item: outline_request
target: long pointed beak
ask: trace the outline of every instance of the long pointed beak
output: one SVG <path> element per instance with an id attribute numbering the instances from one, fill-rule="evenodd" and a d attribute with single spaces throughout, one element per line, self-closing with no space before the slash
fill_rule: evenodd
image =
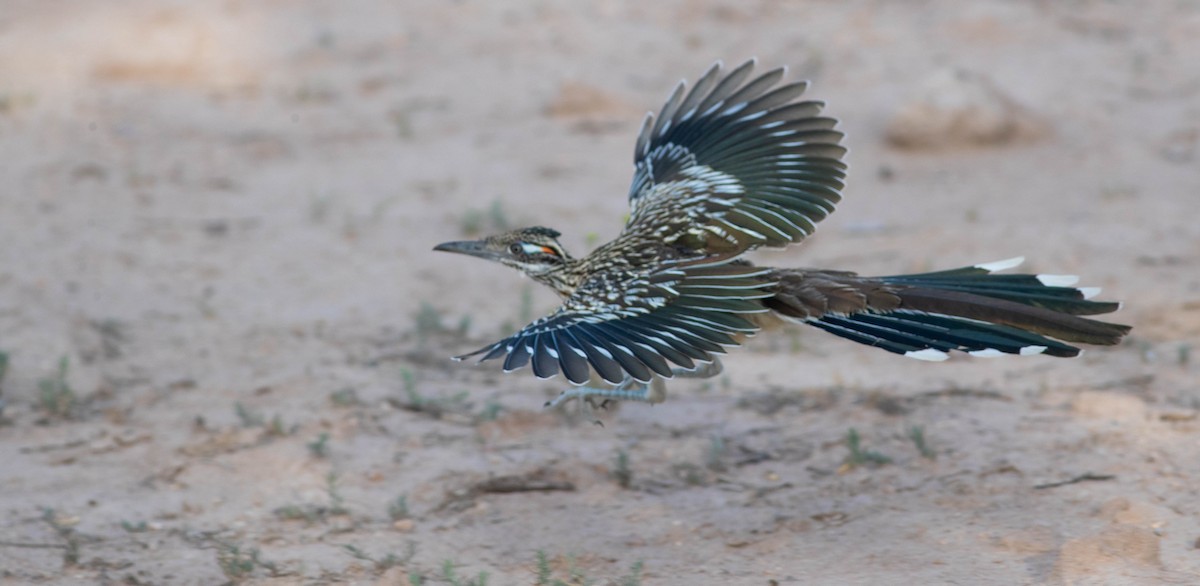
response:
<path id="1" fill-rule="evenodd" d="M 434 247 L 433 250 L 449 252 L 467 255 L 491 260 L 498 256 L 494 252 L 486 248 L 484 241 L 454 241 L 442 243 Z"/>

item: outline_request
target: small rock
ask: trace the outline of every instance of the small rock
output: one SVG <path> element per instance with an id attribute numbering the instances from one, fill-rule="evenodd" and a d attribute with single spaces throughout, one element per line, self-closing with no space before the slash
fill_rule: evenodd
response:
<path id="1" fill-rule="evenodd" d="M 997 545 L 1007 551 L 1024 555 L 1047 553 L 1054 550 L 1058 541 L 1058 535 L 1052 528 L 1045 526 L 1035 526 L 1002 536 L 997 539 Z"/>
<path id="2" fill-rule="evenodd" d="M 1176 130 L 1160 141 L 1159 152 L 1162 157 L 1169 162 L 1177 164 L 1189 164 L 1196 158 L 1197 149 L 1200 144 L 1200 127 L 1194 127 Z"/>
<path id="3" fill-rule="evenodd" d="M 1126 498 L 1118 497 L 1104 503 L 1097 512 L 1098 517 L 1105 518 L 1115 523 L 1133 525 L 1151 529 L 1161 528 L 1167 524 L 1173 516 L 1169 509 L 1138 501 L 1131 501 Z"/>
<path id="4" fill-rule="evenodd" d="M 967 146 L 999 145 L 1021 140 L 1034 139 L 1046 134 L 1046 124 L 1005 94 L 985 77 L 965 70 L 947 69 L 936 73 L 925 82 L 917 97 L 900 107 L 886 130 L 886 138 L 893 145 L 904 148 L 921 149 L 934 149 Z"/>
<path id="5" fill-rule="evenodd" d="M 580 82 L 565 82 L 560 88 L 558 95 L 547 104 L 545 111 L 549 116 L 557 118 L 592 118 L 626 118 L 634 111 L 629 104 L 603 89 Z"/>
<path id="6" fill-rule="evenodd" d="M 410 581 L 409 567 L 401 566 L 396 566 L 386 570 L 378 576 L 374 584 L 381 586 L 388 585 L 416 583 Z"/>
<path id="7" fill-rule="evenodd" d="M 1129 525 L 1116 524 L 1108 527 L 1096 534 L 1068 541 L 1061 548 L 1055 571 L 1062 581 L 1071 584 L 1099 576 L 1126 576 L 1156 569 L 1161 566 L 1159 538 L 1150 530 Z"/>
<path id="8" fill-rule="evenodd" d="M 1086 391 L 1079 394 L 1072 402 L 1072 410 L 1080 415 L 1100 419 L 1106 419 L 1118 421 L 1140 421 L 1146 419 L 1146 403 L 1137 397 L 1118 393 L 1098 391 Z"/>
<path id="9" fill-rule="evenodd" d="M 415 527 L 415 522 L 411 519 L 397 519 L 392 525 L 394 530 L 404 533 L 411 533 Z"/>

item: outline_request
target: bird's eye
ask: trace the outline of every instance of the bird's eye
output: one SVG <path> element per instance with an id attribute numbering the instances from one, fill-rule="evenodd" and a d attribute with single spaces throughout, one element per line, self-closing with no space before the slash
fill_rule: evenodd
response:
<path id="1" fill-rule="evenodd" d="M 509 251 L 514 255 L 521 255 L 525 252 L 524 248 L 522 244 L 518 242 L 509 245 Z"/>

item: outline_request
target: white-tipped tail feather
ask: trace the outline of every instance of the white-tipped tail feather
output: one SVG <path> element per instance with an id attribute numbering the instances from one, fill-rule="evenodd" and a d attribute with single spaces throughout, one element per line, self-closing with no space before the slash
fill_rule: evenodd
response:
<path id="1" fill-rule="evenodd" d="M 935 349 L 928 348 L 917 351 L 908 351 L 903 354 L 907 357 L 914 358 L 920 360 L 937 362 L 944 361 L 950 356 L 946 353 Z"/>
<path id="2" fill-rule="evenodd" d="M 999 350 L 992 348 L 988 348 L 982 350 L 970 351 L 968 352 L 971 356 L 988 358 L 993 357 L 1000 357 L 1006 355 Z"/>
<path id="3" fill-rule="evenodd" d="M 986 263 L 976 264 L 975 268 L 981 269 L 992 273 L 1013 268 L 1023 263 L 1025 259 L 1023 256 L 1019 256 L 1013 258 Z"/>
<path id="4" fill-rule="evenodd" d="M 1035 276 L 1044 286 L 1051 287 L 1069 287 L 1075 285 L 1079 280 L 1077 276 L 1073 275 L 1062 275 L 1040 274 Z"/>

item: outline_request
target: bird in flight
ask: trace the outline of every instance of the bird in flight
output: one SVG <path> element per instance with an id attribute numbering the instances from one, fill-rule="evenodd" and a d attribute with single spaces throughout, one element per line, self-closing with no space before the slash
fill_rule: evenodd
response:
<path id="1" fill-rule="evenodd" d="M 456 359 L 481 355 L 479 362 L 502 358 L 506 373 L 529 365 L 540 379 L 562 374 L 573 386 L 547 405 L 574 399 L 662 402 L 666 395 L 664 380 L 677 376 L 708 377 L 722 371 L 717 357 L 766 326 L 785 321 L 807 324 L 844 338 L 919 360 L 940 361 L 956 350 L 977 356 L 1022 355 L 1076 356 L 1082 351 L 1072 344 L 1116 345 L 1131 327 L 1079 317 L 1114 312 L 1119 303 L 1090 300 L 1100 289 L 1074 287 L 1074 276 L 997 273 L 1022 263 L 1021 258 L 929 273 L 866 277 L 848 271 L 755 266 L 742 257 L 759 247 L 784 247 L 807 238 L 839 202 L 847 167 L 836 119 L 821 115 L 822 102 L 801 100 L 807 82 L 783 83 L 784 67 L 753 77 L 754 59 L 725 72 L 720 61 L 710 67 L 690 89 L 681 81 L 657 116 L 648 114 L 634 150 L 635 171 L 628 196 L 631 211 L 621 234 L 584 257 L 571 257 L 558 242 L 559 232 L 547 227 L 522 228 L 482 239 L 441 243 L 434 250 L 465 254 L 502 263 L 557 291 L 563 306 L 504 339 Z"/>

